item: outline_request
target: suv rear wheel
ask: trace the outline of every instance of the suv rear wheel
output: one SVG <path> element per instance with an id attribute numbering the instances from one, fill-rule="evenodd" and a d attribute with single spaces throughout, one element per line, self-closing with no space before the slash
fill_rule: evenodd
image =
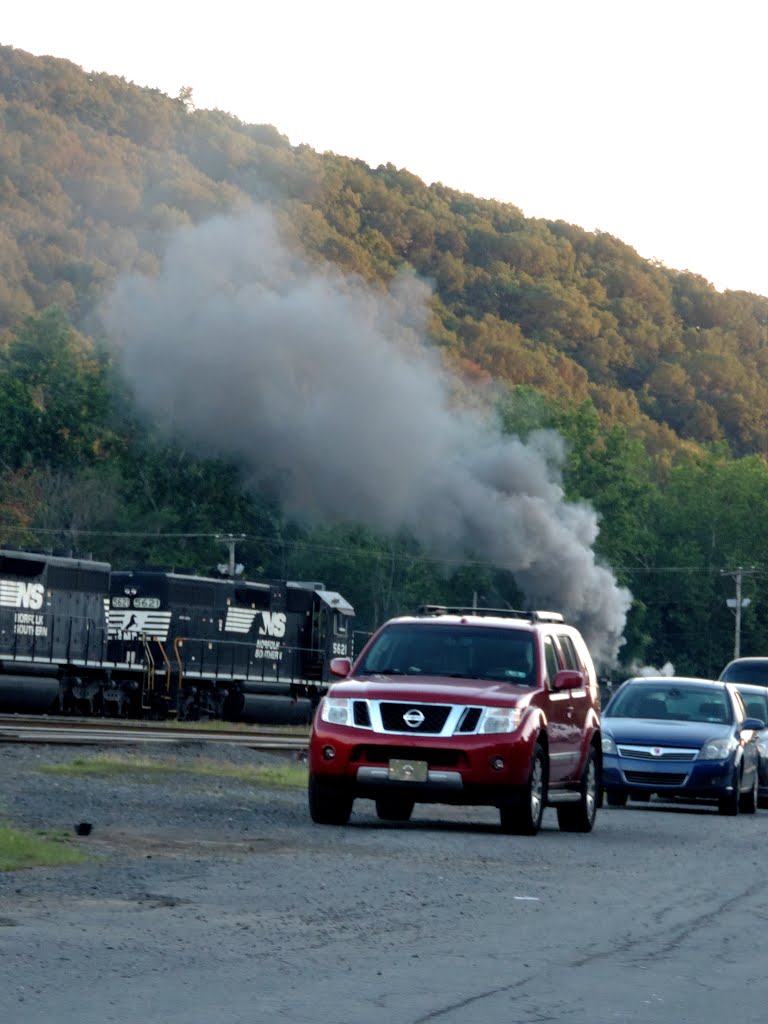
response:
<path id="1" fill-rule="evenodd" d="M 558 824 L 561 831 L 570 832 L 590 832 L 593 827 L 597 810 L 599 770 L 598 760 L 595 748 L 591 746 L 580 784 L 579 802 L 568 804 L 557 807 Z"/>
<path id="2" fill-rule="evenodd" d="M 334 782 L 310 774 L 308 785 L 308 793 L 310 816 L 315 823 L 330 825 L 345 825 L 348 821 L 352 810 L 353 798 L 347 789 Z"/>
<path id="3" fill-rule="evenodd" d="M 516 795 L 499 808 L 502 831 L 508 834 L 525 835 L 535 835 L 539 830 L 547 797 L 548 775 L 548 766 L 546 756 L 541 745 L 537 743 L 534 748 L 530 775 L 527 783 L 522 792 Z"/>

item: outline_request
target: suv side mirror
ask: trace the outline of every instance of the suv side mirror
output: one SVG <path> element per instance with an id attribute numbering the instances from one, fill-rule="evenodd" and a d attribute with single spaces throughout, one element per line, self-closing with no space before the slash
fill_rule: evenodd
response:
<path id="1" fill-rule="evenodd" d="M 349 657 L 336 657 L 331 659 L 329 666 L 329 670 L 332 675 L 343 678 L 348 676 L 351 669 L 352 662 Z"/>
<path id="2" fill-rule="evenodd" d="M 565 669 L 557 672 L 552 685 L 553 691 L 561 691 L 582 688 L 585 684 L 585 678 L 583 673 L 577 670 Z"/>

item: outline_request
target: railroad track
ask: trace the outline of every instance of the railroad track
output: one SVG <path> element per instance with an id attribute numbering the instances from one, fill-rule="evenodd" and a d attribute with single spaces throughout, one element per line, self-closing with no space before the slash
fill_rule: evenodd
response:
<path id="1" fill-rule="evenodd" d="M 177 744 L 184 743 L 227 743 L 265 751 L 273 750 L 303 752 L 308 747 L 309 730 L 290 732 L 267 728 L 231 730 L 195 728 L 158 723 L 122 722 L 115 720 L 101 720 L 0 714 L 0 742 L 96 745 L 155 743 Z"/>

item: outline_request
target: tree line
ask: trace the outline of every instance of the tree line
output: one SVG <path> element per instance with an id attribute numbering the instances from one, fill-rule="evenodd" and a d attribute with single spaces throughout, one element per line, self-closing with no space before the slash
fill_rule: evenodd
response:
<path id="1" fill-rule="evenodd" d="M 235 467 L 163 440 L 132 409 L 131 399 L 105 352 L 71 325 L 62 310 L 50 309 L 28 319 L 0 355 L 0 539 L 17 546 L 99 557 L 120 566 L 151 565 L 210 574 L 225 557 L 222 535 L 238 536 L 237 556 L 250 578 L 316 579 L 341 592 L 356 608 L 361 636 L 390 615 L 414 610 L 419 604 L 521 606 L 524 601 L 509 571 L 470 559 L 453 565 L 433 558 L 409 536 L 383 537 L 359 523 L 309 528 L 290 521 L 267 489 L 247 490 Z M 601 517 L 596 553 L 634 596 L 617 675 L 643 665 L 673 664 L 678 672 L 716 676 L 733 653 L 734 619 L 725 602 L 733 595 L 732 569 L 748 566 L 743 595 L 751 598 L 742 621 L 742 651 L 756 653 L 768 649 L 768 602 L 762 599 L 762 585 L 768 562 L 768 469 L 761 454 L 733 458 L 723 446 L 691 449 L 662 474 L 643 442 L 619 425 L 605 426 L 590 400 L 566 408 L 526 385 L 507 390 L 495 398 L 503 432 L 526 438 L 533 429 L 554 428 L 566 439 L 569 453 L 563 483 L 567 500 L 591 502 Z"/>

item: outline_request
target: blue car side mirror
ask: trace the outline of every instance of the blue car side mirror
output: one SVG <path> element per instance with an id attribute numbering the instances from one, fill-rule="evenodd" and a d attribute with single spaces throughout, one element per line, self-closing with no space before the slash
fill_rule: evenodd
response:
<path id="1" fill-rule="evenodd" d="M 766 728 L 766 724 L 761 719 L 753 718 L 746 718 L 740 725 L 740 729 L 743 730 L 761 731 Z"/>

